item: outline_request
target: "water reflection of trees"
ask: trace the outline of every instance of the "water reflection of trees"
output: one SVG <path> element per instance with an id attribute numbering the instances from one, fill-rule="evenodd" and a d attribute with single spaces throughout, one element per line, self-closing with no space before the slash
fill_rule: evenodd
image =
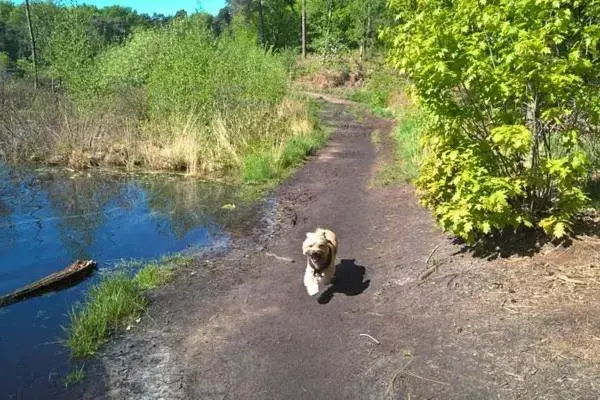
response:
<path id="1" fill-rule="evenodd" d="M 234 189 L 229 186 L 204 183 L 186 179 L 145 179 L 141 184 L 148 196 L 148 205 L 150 209 L 168 220 L 171 230 L 179 239 L 192 230 L 200 226 L 204 227 L 212 234 L 216 234 L 226 227 L 231 214 L 221 207 L 225 204 L 231 202 L 235 193 Z"/>
<path id="2" fill-rule="evenodd" d="M 0 163 L 0 218 L 6 218 L 10 216 L 13 212 L 11 208 L 6 200 L 12 191 L 10 185 L 9 170 Z"/>
<path id="3" fill-rule="evenodd" d="M 38 181 L 40 187 L 46 194 L 51 207 L 56 215 L 60 218 L 57 226 L 61 240 L 74 257 L 84 258 L 89 256 L 86 251 L 93 243 L 96 231 L 107 222 L 106 211 L 110 206 L 130 210 L 134 207 L 137 199 L 131 196 L 122 196 L 123 179 L 117 177 L 76 175 L 71 177 L 60 176 Z"/>
<path id="4" fill-rule="evenodd" d="M 48 172 L 44 173 L 20 173 L 9 176 L 0 167 L 0 190 L 6 187 L 13 199 L 6 204 L 9 213 L 15 210 L 14 205 L 18 205 L 19 214 L 24 214 L 37 222 L 40 230 L 47 226 L 48 220 L 53 220 L 60 240 L 74 257 L 85 258 L 100 228 L 116 217 L 113 213 L 120 215 L 134 213 L 141 218 L 150 218 L 156 229 L 180 239 L 193 230 L 203 226 L 213 236 L 225 230 L 235 230 L 257 218 L 256 210 L 244 206 L 235 188 L 225 185 L 202 183 L 189 179 L 161 176 L 146 176 L 136 177 L 120 174 L 80 174 Z M 8 230 L 17 230 L 6 223 L 3 228 L 3 236 L 9 234 Z M 223 204 L 235 203 L 237 207 L 233 210 L 224 209 Z M 3 208 L 2 202 L 3 196 L 0 200 L 0 213 Z"/>
<path id="5" fill-rule="evenodd" d="M 70 178 L 64 177 L 40 181 L 56 214 L 63 216 L 59 223 L 61 241 L 78 257 L 85 257 L 85 249 L 91 245 L 95 233 L 111 216 L 106 214 L 116 208 L 130 212 L 150 212 L 150 216 L 140 214 L 140 218 L 150 217 L 157 230 L 180 239 L 193 230 L 203 226 L 210 234 L 215 235 L 232 226 L 242 211 L 242 206 L 234 212 L 221 208 L 225 204 L 236 202 L 236 189 L 230 186 L 205 183 L 177 177 L 142 175 L 137 177 L 125 175 L 105 175 L 95 174 L 90 176 L 78 175 Z"/>

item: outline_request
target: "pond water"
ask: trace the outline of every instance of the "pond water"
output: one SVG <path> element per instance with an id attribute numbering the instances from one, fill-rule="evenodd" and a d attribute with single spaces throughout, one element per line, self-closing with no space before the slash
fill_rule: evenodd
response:
<path id="1" fill-rule="evenodd" d="M 152 259 L 174 252 L 198 252 L 210 247 L 228 246 L 228 232 L 251 206 L 245 207 L 239 193 L 233 187 L 203 183 L 179 177 L 93 173 L 76 173 L 68 171 L 15 171 L 0 164 L 0 296 L 68 265 L 76 259 L 95 259 L 98 263 L 98 269 L 91 278 L 69 289 L 0 308 L 0 395 L 1 399 L 56 398 L 64 388 L 64 378 L 72 368 L 69 351 L 63 344 L 65 333 L 62 327 L 68 324 L 67 313 L 85 294 L 87 288 L 102 276 L 115 270 L 122 259 Z M 237 204 L 235 209 L 222 208 L 226 204 Z"/>

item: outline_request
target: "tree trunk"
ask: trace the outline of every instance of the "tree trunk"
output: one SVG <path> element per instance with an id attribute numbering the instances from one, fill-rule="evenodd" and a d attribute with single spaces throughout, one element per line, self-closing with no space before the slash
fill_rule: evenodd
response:
<path id="1" fill-rule="evenodd" d="M 323 57 L 323 63 L 325 64 L 327 56 L 329 49 L 329 42 L 330 30 L 332 11 L 332 0 L 328 0 L 328 6 L 327 23 L 326 30 L 325 43 L 325 47 Z"/>
<path id="2" fill-rule="evenodd" d="M 4 104 L 5 92 L 5 82 L 4 84 L 5 78 L 5 72 L 3 67 L 0 71 L 0 105 L 2 105 Z"/>
<path id="3" fill-rule="evenodd" d="M 363 22 L 363 35 L 360 47 L 360 65 L 361 71 L 363 64 L 364 60 L 368 57 L 368 51 L 370 47 L 370 40 L 372 27 L 371 26 L 371 2 L 367 1 L 365 5 L 365 18 Z"/>
<path id="4" fill-rule="evenodd" d="M 38 75 L 37 56 L 36 51 L 35 36 L 33 31 L 33 27 L 31 19 L 31 14 L 30 9 L 29 0 L 25 0 L 26 14 L 28 24 L 31 46 L 32 54 L 32 58 L 34 70 L 34 89 L 37 89 L 38 83 Z"/>
<path id="5" fill-rule="evenodd" d="M 302 0 L 302 12 L 301 10 L 302 15 L 301 32 L 302 36 L 301 41 L 302 39 L 302 57 L 306 59 L 306 0 Z"/>
<path id="6" fill-rule="evenodd" d="M 264 15 L 263 4 L 263 0 L 259 0 L 259 38 L 261 46 L 265 47 L 265 32 Z"/>
<path id="7" fill-rule="evenodd" d="M 372 45 L 372 26 L 371 5 L 371 1 L 368 1 L 367 6 L 367 21 L 365 49 L 365 58 L 368 57 L 368 51 L 371 49 Z"/>

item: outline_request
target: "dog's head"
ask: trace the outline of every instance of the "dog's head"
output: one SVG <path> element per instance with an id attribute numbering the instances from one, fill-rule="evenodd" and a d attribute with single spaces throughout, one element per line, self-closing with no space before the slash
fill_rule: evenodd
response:
<path id="1" fill-rule="evenodd" d="M 306 234 L 306 238 L 303 243 L 302 250 L 303 248 L 303 254 L 311 259 L 317 266 L 323 267 L 329 262 L 331 250 L 329 241 L 324 232 L 320 233 L 310 232 Z"/>

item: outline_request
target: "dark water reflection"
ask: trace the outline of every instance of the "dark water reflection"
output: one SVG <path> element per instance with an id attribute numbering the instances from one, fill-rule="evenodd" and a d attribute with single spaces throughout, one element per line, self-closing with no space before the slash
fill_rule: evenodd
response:
<path id="1" fill-rule="evenodd" d="M 58 342 L 65 337 L 61 326 L 67 323 L 66 313 L 85 294 L 85 290 L 103 271 L 110 270 L 121 259 L 149 259 L 184 250 L 195 251 L 211 246 L 227 246 L 229 229 L 234 229 L 240 220 L 247 224 L 249 206 L 245 206 L 234 188 L 165 176 L 136 176 L 117 174 L 77 174 L 70 172 L 19 172 L 0 166 L 0 293 L 3 294 L 65 266 L 77 258 L 93 258 L 99 262 L 100 273 L 96 277 L 70 289 L 0 309 L 0 398 L 55 398 L 61 394 L 64 377 L 70 368 L 68 351 Z M 223 204 L 236 203 L 235 211 L 224 209 Z"/>

